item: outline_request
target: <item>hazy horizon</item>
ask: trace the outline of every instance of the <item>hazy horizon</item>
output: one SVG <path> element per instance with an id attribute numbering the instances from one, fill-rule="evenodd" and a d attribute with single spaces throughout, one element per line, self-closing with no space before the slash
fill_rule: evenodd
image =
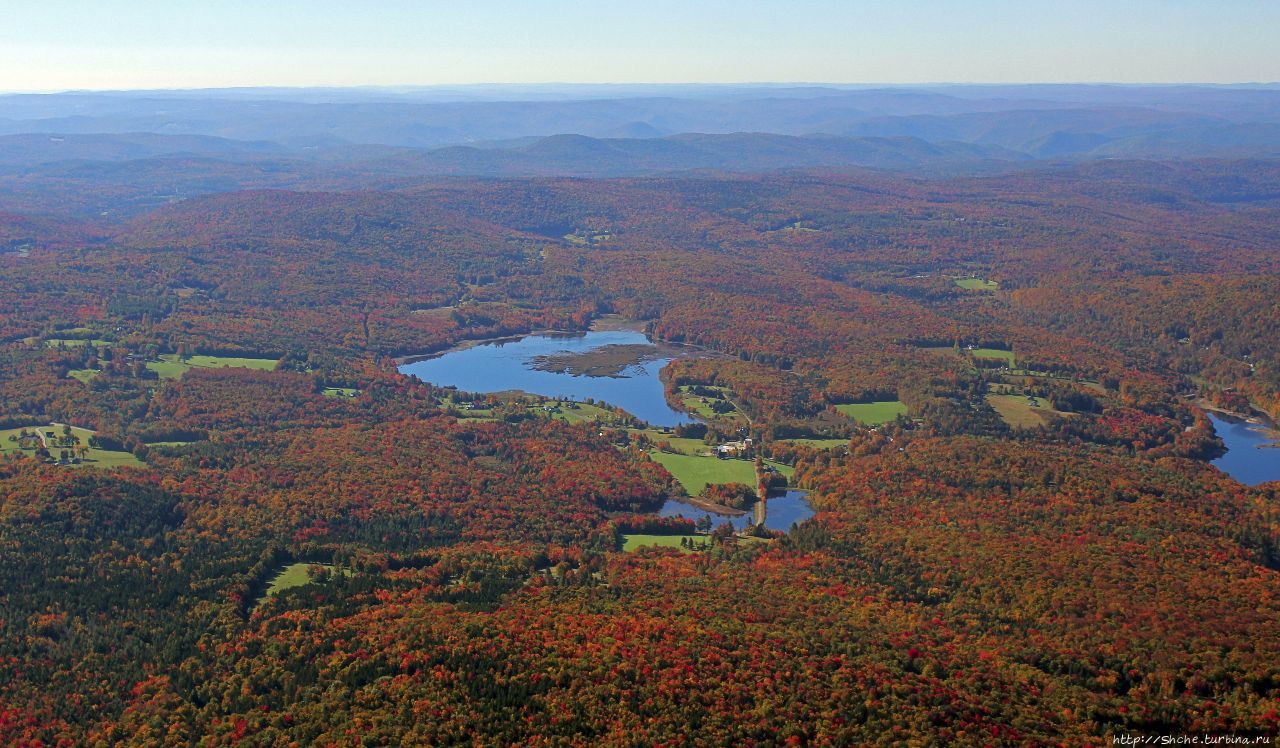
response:
<path id="1" fill-rule="evenodd" d="M 652 89 L 656 91 L 686 89 L 829 89 L 843 91 L 910 89 L 950 89 L 1059 87 L 1064 88 L 1213 88 L 1268 89 L 1280 88 L 1280 79 L 1268 80 L 1219 82 L 1190 80 L 1180 81 L 980 81 L 863 82 L 809 81 L 797 80 L 712 82 L 695 80 L 662 82 L 642 81 L 624 82 L 560 81 L 440 83 L 421 84 L 409 83 L 394 84 L 384 83 L 338 85 L 316 84 L 125 87 L 29 89 L 0 89 L 0 96 L 27 95 L 171 93 L 269 92 L 364 92 L 397 95 L 452 91 L 468 92 L 477 91 L 510 92 L 580 93 L 572 89 L 598 89 L 602 92 Z"/>
<path id="2" fill-rule="evenodd" d="M 288 0 L 265 7 L 239 0 L 216 4 L 159 6 L 139 0 L 65 0 L 10 8 L 0 39 L 0 91 L 23 92 L 230 88 L 466 85 L 505 80 L 507 85 L 576 80 L 586 83 L 729 83 L 755 81 L 879 81 L 878 85 L 1027 82 L 1228 84 L 1280 80 L 1280 55 L 1271 40 L 1280 23 L 1280 8 L 1241 0 L 1213 3 L 1142 0 L 1117 6 L 1100 0 L 1085 0 L 1066 7 L 1044 7 L 1004 0 L 971 3 L 927 2 L 903 6 L 821 0 L 802 3 L 708 1 L 691 7 L 673 0 L 656 0 L 642 9 L 560 0 L 531 3 L 484 0 L 459 7 L 391 0 L 372 10 L 340 3 Z"/>

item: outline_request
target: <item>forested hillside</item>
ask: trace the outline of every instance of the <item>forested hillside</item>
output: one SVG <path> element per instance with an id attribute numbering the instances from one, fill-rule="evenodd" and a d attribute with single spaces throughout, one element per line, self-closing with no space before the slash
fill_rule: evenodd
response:
<path id="1" fill-rule="evenodd" d="M 115 140 L 130 176 L 87 194 L 81 165 L 0 178 L 0 742 L 15 745 L 324 745 L 459 744 L 596 745 L 1107 744 L 1113 735 L 1144 732 L 1273 735 L 1280 729 L 1280 482 L 1247 487 L 1206 463 L 1224 451 L 1205 408 L 1280 418 L 1280 166 L 1270 159 L 1067 162 L 955 175 L 835 169 L 607 178 L 451 178 L 393 173 L 373 159 L 354 169 L 292 161 L 275 171 L 270 147 L 217 162 L 193 193 L 157 198 L 190 170 L 150 139 Z M 539 330 L 579 332 L 619 319 L 663 342 L 697 347 L 661 371 L 667 399 L 701 420 L 662 432 L 599 404 L 440 388 L 397 372 L 397 359 Z M 785 531 L 708 529 L 655 514 L 668 498 L 695 494 L 661 457 L 697 458 L 706 444 L 753 450 L 746 474 L 808 490 L 816 516 Z M 682 541 L 624 552 L 624 536 L 644 533 Z M 193 139 L 189 148 L 225 149 L 221 141 Z"/>

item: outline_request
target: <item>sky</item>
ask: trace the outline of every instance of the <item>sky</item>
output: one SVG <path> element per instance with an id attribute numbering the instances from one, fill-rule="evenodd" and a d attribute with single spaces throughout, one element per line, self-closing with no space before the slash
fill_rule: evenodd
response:
<path id="1" fill-rule="evenodd" d="M 1280 81 L 1280 3 L 1275 0 L 881 0 L 645 0 L 641 2 L 558 0 L 5 0 L 0 29 L 0 91 L 277 86 L 427 85 L 482 83 L 710 83 L 777 82 L 853 83 L 1026 82 L 1212 83 Z"/>

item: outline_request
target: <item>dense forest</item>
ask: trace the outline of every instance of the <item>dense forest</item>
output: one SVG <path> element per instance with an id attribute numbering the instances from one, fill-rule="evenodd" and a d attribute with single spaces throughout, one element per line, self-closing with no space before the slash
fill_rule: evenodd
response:
<path id="1" fill-rule="evenodd" d="M 953 176 L 844 169 L 614 178 L 387 179 L 372 187 L 373 164 L 344 179 L 330 167 L 246 177 L 244 164 L 204 165 L 225 188 L 156 206 L 138 196 L 139 183 L 159 193 L 181 162 L 156 161 L 91 196 L 112 209 L 92 212 L 74 173 L 0 176 L 0 740 L 5 745 L 442 745 L 1108 744 L 1111 735 L 1141 733 L 1275 735 L 1280 728 L 1280 482 L 1246 487 L 1206 463 L 1223 451 L 1204 408 L 1280 418 L 1280 163 L 1262 160 L 1114 161 Z M 680 486 L 633 427 L 552 417 L 521 402 L 436 387 L 397 372 L 397 359 L 536 330 L 584 331 L 602 319 L 626 319 L 657 339 L 715 353 L 673 361 L 661 374 L 669 399 L 710 398 L 708 421 L 670 436 L 686 442 L 744 433 L 811 498 L 814 518 L 760 539 L 707 530 L 705 551 L 682 546 L 620 551 L 623 533 L 695 534 L 692 523 L 652 515 Z M 903 409 L 874 427 L 850 414 L 884 401 Z M 305 567 L 303 584 L 267 593 L 282 568 Z"/>

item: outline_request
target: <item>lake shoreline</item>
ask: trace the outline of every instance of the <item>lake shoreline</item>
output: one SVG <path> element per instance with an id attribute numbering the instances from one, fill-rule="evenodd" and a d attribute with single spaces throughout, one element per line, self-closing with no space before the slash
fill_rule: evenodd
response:
<path id="1" fill-rule="evenodd" d="M 672 427 L 696 420 L 687 411 L 669 405 L 659 372 L 673 359 L 705 355 L 700 349 L 655 341 L 639 330 L 629 329 L 575 331 L 546 331 L 486 340 L 471 340 L 432 355 L 402 358 L 397 370 L 436 386 L 480 394 L 513 391 L 555 399 L 608 403 L 647 424 Z M 607 320 L 602 326 L 613 328 L 635 327 L 637 323 L 619 320 Z"/>
<path id="2" fill-rule="evenodd" d="M 466 339 L 457 342 L 446 348 L 434 352 L 408 354 L 392 357 L 393 361 L 397 367 L 405 365 L 438 358 L 448 354 L 467 350 L 479 346 L 498 343 L 515 342 L 527 337 L 541 335 L 550 336 L 583 334 L 588 331 L 572 331 L 545 329 L 487 338 Z"/>
<path id="3" fill-rule="evenodd" d="M 705 510 L 713 514 L 732 517 L 742 516 L 750 513 L 751 509 L 738 509 L 707 501 L 698 497 L 673 497 L 676 501 Z"/>
<path id="4" fill-rule="evenodd" d="M 486 338 L 464 339 L 437 351 L 405 354 L 391 357 L 397 367 L 422 361 L 438 358 L 447 354 L 466 350 L 482 345 L 513 342 L 532 336 L 578 336 L 593 332 L 635 332 L 644 334 L 655 347 L 668 347 L 673 350 L 686 349 L 700 352 L 704 357 L 727 357 L 728 355 L 711 348 L 680 342 L 674 342 L 650 336 L 645 331 L 647 323 L 641 320 L 631 320 L 614 315 L 604 315 L 593 320 L 590 326 L 585 330 L 537 329 L 524 332 Z"/>
<path id="5" fill-rule="evenodd" d="M 1261 446 L 1265 448 L 1280 448 L 1280 427 L 1266 414 L 1255 410 L 1252 414 L 1246 414 L 1216 406 L 1202 399 L 1197 399 L 1194 403 L 1199 408 L 1234 420 L 1252 425 L 1270 442 Z"/>

